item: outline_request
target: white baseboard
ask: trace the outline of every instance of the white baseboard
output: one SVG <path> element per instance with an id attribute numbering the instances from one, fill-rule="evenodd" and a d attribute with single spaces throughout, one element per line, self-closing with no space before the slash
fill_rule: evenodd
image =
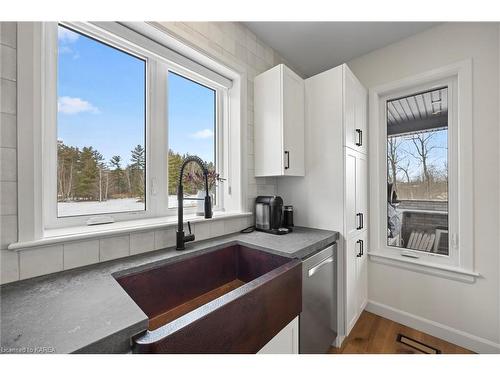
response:
<path id="1" fill-rule="evenodd" d="M 364 310 L 365 310 L 368 303 L 368 300 L 365 300 L 361 306 L 361 307 L 355 318 L 350 326 L 346 326 L 346 328 L 345 337 L 349 335 L 361 316 Z"/>
<path id="2" fill-rule="evenodd" d="M 343 342 L 346 337 L 346 336 L 341 335 L 337 335 L 337 336 L 332 345 L 337 348 L 339 348 L 341 347 Z"/>
<path id="3" fill-rule="evenodd" d="M 500 344 L 456 329 L 412 314 L 392 307 L 387 305 L 372 301 L 368 301 L 366 308 L 367 311 L 410 327 L 462 347 L 481 354 L 491 353 L 500 354 Z"/>

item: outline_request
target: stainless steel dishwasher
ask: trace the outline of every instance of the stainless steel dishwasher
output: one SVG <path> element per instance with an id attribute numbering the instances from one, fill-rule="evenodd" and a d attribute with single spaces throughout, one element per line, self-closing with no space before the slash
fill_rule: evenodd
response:
<path id="1" fill-rule="evenodd" d="M 337 245 L 334 244 L 321 251 L 303 260 L 303 282 L 302 291 L 303 293 L 302 312 L 299 319 L 299 352 L 305 354 L 322 354 L 327 352 L 337 335 L 337 293 L 336 289 L 337 259 Z"/>

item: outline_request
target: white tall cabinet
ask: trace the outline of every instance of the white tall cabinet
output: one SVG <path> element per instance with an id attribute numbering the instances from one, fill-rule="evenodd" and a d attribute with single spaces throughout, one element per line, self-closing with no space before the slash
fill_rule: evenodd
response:
<path id="1" fill-rule="evenodd" d="M 344 64 L 305 80 L 305 177 L 283 177 L 278 180 L 278 194 L 283 197 L 286 203 L 294 205 L 294 220 L 297 225 L 337 231 L 342 234 L 339 241 L 338 298 L 338 334 L 341 339 L 348 334 L 359 317 L 367 302 L 367 241 L 368 215 L 367 186 L 368 182 L 367 157 L 367 92 L 348 67 Z"/>

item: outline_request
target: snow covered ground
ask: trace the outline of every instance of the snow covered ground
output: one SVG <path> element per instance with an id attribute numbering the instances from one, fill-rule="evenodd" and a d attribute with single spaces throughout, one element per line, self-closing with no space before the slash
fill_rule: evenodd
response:
<path id="1" fill-rule="evenodd" d="M 58 216 L 61 217 L 70 216 L 91 215 L 100 214 L 121 212 L 140 211 L 145 209 L 145 205 L 144 202 L 138 202 L 136 198 L 124 198 L 120 199 L 111 199 L 102 202 L 94 201 L 66 202 L 58 202 Z M 169 195 L 168 199 L 169 203 L 169 207 L 177 207 L 177 199 L 176 195 Z M 185 207 L 191 207 L 196 205 L 196 201 L 185 201 Z"/>

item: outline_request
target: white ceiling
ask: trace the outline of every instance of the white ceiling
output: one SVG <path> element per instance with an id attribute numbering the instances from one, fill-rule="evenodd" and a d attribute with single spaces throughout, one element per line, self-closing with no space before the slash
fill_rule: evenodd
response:
<path id="1" fill-rule="evenodd" d="M 307 77 L 311 76 L 341 64 L 357 57 L 405 38 L 439 24 L 435 22 L 245 22 L 244 24 L 262 40 L 279 53 L 300 73 Z"/>

